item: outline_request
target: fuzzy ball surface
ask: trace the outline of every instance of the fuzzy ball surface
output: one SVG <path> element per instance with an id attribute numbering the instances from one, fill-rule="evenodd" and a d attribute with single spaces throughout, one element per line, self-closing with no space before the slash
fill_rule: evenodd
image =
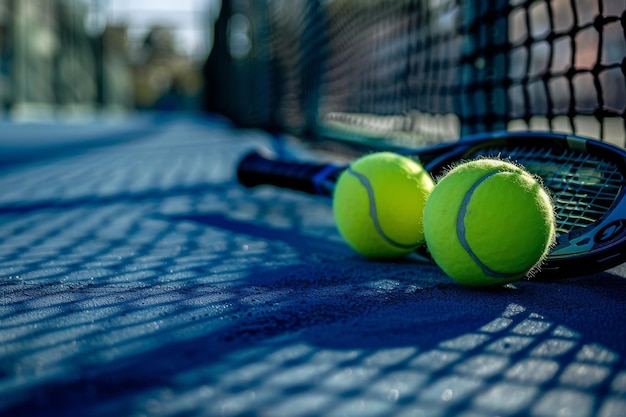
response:
<path id="1" fill-rule="evenodd" d="M 334 189 L 333 198 L 333 211 L 338 230 L 347 243 L 356 251 L 365 256 L 372 258 L 391 258 L 403 256 L 424 244 L 423 213 L 428 196 L 434 187 L 434 182 L 422 166 L 409 158 L 389 152 L 380 152 L 367 155 L 356 160 L 339 177 Z"/>
<path id="2" fill-rule="evenodd" d="M 437 184 L 429 198 L 424 211 L 424 222 L 426 245 L 434 260 L 451 278 L 465 285 L 474 286 L 496 286 L 515 281 L 533 273 L 539 266 L 549 251 L 555 237 L 555 218 L 554 209 L 549 195 L 538 180 L 523 169 L 511 163 L 495 159 L 480 159 L 460 164 L 447 173 Z"/>

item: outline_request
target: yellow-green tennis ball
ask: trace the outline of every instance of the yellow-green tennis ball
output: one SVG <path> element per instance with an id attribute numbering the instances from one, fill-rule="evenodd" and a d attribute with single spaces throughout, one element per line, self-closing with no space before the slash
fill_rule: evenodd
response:
<path id="1" fill-rule="evenodd" d="M 437 184 L 430 196 L 424 211 L 424 224 L 426 244 L 435 262 L 453 279 L 463 284 L 473 286 L 489 286 L 500 285 L 520 279 L 531 273 L 538 267 L 547 254 L 555 237 L 555 216 L 550 197 L 540 183 L 531 175 L 516 165 L 495 159 L 480 159 L 459 165 L 446 174 Z"/>
<path id="2" fill-rule="evenodd" d="M 423 225 L 423 212 L 427 198 L 434 187 L 434 182 L 422 166 L 410 159 L 390 152 L 380 152 L 371 154 L 358 159 L 340 175 L 334 189 L 333 198 L 333 211 L 340 234 L 352 248 L 363 255 L 373 258 L 390 258 L 402 256 L 418 248 L 424 243 Z"/>

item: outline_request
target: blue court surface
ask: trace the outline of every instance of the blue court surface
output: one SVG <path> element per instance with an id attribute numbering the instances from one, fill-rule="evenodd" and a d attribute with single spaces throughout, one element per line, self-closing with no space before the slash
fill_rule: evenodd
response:
<path id="1" fill-rule="evenodd" d="M 236 162 L 250 149 L 278 146 L 262 131 L 233 129 L 228 123 L 214 118 L 149 115 L 118 122 L 13 124 L 0 122 L 0 416 L 425 416 L 495 416 L 626 417 L 626 264 L 597 275 L 546 282 L 521 282 L 500 289 L 476 290 L 456 285 L 436 267 L 411 259 L 389 262 L 368 261 L 351 251 L 339 238 L 327 199 L 269 187 L 245 189 L 235 181 Z M 323 157 L 293 142 L 281 150 L 303 159 Z"/>

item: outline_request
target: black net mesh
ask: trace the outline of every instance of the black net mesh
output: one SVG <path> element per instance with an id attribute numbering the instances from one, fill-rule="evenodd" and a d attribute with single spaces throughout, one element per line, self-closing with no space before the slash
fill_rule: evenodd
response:
<path id="1" fill-rule="evenodd" d="M 376 137 L 413 144 L 422 144 L 455 138 L 462 134 L 499 130 L 552 130 L 586 135 L 624 146 L 626 118 L 626 3 L 621 0 L 267 0 L 224 0 L 222 13 L 217 26 L 216 43 L 207 66 L 210 84 L 209 95 L 214 104 L 210 109 L 224 113 L 240 124 L 318 136 Z"/>

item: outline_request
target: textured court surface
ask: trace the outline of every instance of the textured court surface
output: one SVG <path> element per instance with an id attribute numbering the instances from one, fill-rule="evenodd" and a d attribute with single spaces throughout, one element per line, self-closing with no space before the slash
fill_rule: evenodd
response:
<path id="1" fill-rule="evenodd" d="M 227 124 L 212 119 L 155 117 L 119 126 L 99 123 L 85 126 L 1 124 L 0 154 L 0 415 L 13 416 L 460 416 L 503 416 L 624 417 L 626 406 L 626 265 L 598 275 L 553 282 L 525 282 L 493 291 L 468 290 L 453 283 L 435 267 L 411 261 L 369 262 L 352 253 L 339 239 L 327 200 L 273 188 L 244 189 L 234 181 L 235 162 L 250 148 L 274 145 L 260 132 L 232 130 Z M 289 151 L 306 158 L 306 150 L 293 148 Z"/>

